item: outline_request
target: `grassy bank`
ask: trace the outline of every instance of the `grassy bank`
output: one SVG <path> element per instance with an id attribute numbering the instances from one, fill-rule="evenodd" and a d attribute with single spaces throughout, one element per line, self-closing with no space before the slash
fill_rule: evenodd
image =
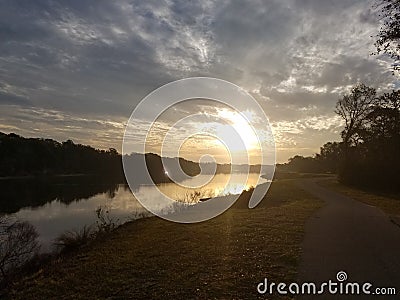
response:
<path id="1" fill-rule="evenodd" d="M 326 187 L 341 193 L 353 199 L 358 201 L 363 202 L 369 205 L 375 206 L 383 210 L 387 214 L 391 216 L 400 216 L 400 195 L 396 195 L 392 194 L 384 193 L 372 190 L 364 190 L 357 188 L 344 185 L 340 183 L 335 179 L 331 178 L 326 180 L 320 180 L 319 184 Z"/>
<path id="2" fill-rule="evenodd" d="M 62 259 L 44 268 L 37 273 L 14 284 L 9 294 L 9 298 L 18 299 L 98 299 L 150 298 L 154 299 L 181 298 L 231 298 L 252 299 L 257 298 L 256 285 L 266 276 L 268 280 L 289 282 L 296 279 L 305 222 L 314 210 L 321 206 L 321 202 L 293 185 L 290 181 L 273 183 L 268 195 L 256 209 L 232 208 L 222 215 L 209 221 L 197 224 L 177 224 L 157 218 L 144 219 L 125 224 L 109 235 L 107 239 L 97 240 L 92 244 L 69 257 Z"/>

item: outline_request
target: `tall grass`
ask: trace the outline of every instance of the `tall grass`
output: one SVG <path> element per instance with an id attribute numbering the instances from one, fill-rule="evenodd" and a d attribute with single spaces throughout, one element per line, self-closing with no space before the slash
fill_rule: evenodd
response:
<path id="1" fill-rule="evenodd" d="M 97 219 L 96 223 L 97 227 L 97 232 L 100 233 L 110 232 L 111 231 L 118 227 L 120 223 L 118 219 L 111 217 L 110 212 L 110 207 L 106 206 L 99 206 L 95 211 Z"/>
<path id="2" fill-rule="evenodd" d="M 70 251 L 81 247 L 87 244 L 96 237 L 96 233 L 91 226 L 85 226 L 79 230 L 71 230 L 63 233 L 55 240 L 54 244 L 58 247 L 63 251 Z"/>
<path id="3" fill-rule="evenodd" d="M 96 220 L 95 224 L 91 225 L 90 226 L 86 225 L 82 228 L 78 230 L 70 230 L 63 233 L 55 240 L 54 245 L 62 252 L 67 252 L 81 247 L 86 245 L 104 233 L 108 233 L 112 231 L 120 225 L 119 219 L 111 218 L 110 212 L 110 208 L 106 206 L 99 206 L 95 211 L 96 216 L 97 220 Z"/>

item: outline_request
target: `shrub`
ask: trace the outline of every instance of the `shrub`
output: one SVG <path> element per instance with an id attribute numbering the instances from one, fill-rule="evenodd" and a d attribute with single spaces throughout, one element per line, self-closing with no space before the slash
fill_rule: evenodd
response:
<path id="1" fill-rule="evenodd" d="M 115 219 L 110 216 L 110 208 L 106 206 L 99 206 L 95 211 L 97 218 L 96 225 L 97 223 L 97 229 L 98 233 L 110 232 L 111 231 L 118 227 L 119 223 L 119 219 Z"/>
<path id="2" fill-rule="evenodd" d="M 40 248 L 37 238 L 38 238 L 38 234 L 34 226 L 27 222 L 19 221 L 3 215 L 4 216 L 0 216 L 0 272 L 1 274 L 0 281 L 7 282 L 9 275 L 32 259 L 38 252 Z"/>
<path id="3" fill-rule="evenodd" d="M 83 246 L 87 244 L 93 239 L 95 238 L 96 233 L 93 229 L 92 226 L 87 226 L 85 225 L 82 229 L 78 230 L 74 230 L 68 231 L 62 234 L 56 239 L 55 244 L 56 246 L 61 247 L 62 247 L 62 251 L 70 251 L 78 248 Z"/>

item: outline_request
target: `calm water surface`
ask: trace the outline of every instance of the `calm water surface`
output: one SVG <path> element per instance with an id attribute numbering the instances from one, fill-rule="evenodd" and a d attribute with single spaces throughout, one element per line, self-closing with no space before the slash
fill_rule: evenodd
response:
<path id="1" fill-rule="evenodd" d="M 39 234 L 39 238 L 44 251 L 51 249 L 54 239 L 67 230 L 78 230 L 85 225 L 90 225 L 96 222 L 95 210 L 100 206 L 110 208 L 110 216 L 122 223 L 135 218 L 151 215 L 140 204 L 135 198 L 126 184 L 112 184 L 104 182 L 85 180 L 67 179 L 54 182 L 20 181 L 9 181 L 0 183 L 4 195 L 0 200 L 0 212 L 8 214 L 29 222 L 35 226 Z M 259 174 L 250 174 L 246 181 L 246 174 L 236 174 L 232 176 L 224 174 L 217 174 L 207 185 L 194 189 L 201 192 L 202 197 L 211 197 L 232 194 L 239 194 L 243 190 L 256 185 L 258 180 L 260 185 L 268 180 L 259 178 Z M 185 199 L 193 190 L 181 187 L 174 183 L 168 183 L 157 186 L 160 190 L 170 197 L 179 200 Z M 144 197 L 154 199 L 157 195 L 156 187 L 146 186 L 139 186 L 135 192 Z M 199 177 L 191 180 L 205 181 Z M 183 185 L 189 182 L 183 181 Z"/>

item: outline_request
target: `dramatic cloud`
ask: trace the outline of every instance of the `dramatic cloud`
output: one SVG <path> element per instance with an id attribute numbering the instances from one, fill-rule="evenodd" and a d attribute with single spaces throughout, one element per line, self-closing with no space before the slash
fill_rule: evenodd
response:
<path id="1" fill-rule="evenodd" d="M 372 56 L 374 36 L 379 26 L 377 15 L 370 0 L 338 0 L 204 1 L 96 1 L 74 0 L 65 2 L 45 0 L 29 1 L 2 0 L 0 6 L 0 130 L 31 136 L 53 137 L 62 140 L 70 138 L 102 148 L 114 147 L 120 150 L 124 126 L 134 106 L 150 91 L 170 81 L 191 76 L 211 76 L 228 80 L 245 88 L 260 102 L 270 119 L 276 136 L 279 162 L 294 154 L 313 154 L 324 142 L 339 138 L 340 122 L 333 113 L 336 100 L 354 84 L 360 82 L 383 89 L 391 89 L 396 82 L 390 72 L 390 63 L 383 57 Z M 195 111 L 198 107 L 185 106 L 186 111 Z"/>

